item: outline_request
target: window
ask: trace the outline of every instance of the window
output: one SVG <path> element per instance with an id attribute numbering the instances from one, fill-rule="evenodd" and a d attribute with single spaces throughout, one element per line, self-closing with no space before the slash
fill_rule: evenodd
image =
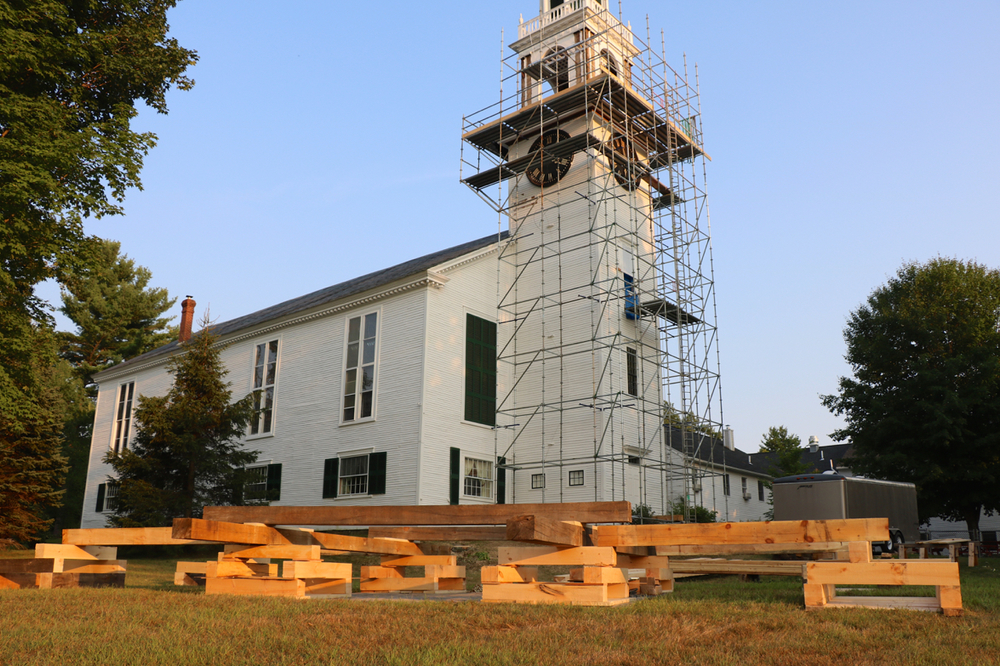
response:
<path id="1" fill-rule="evenodd" d="M 749 499 L 750 497 L 748 490 L 748 481 L 746 477 L 741 477 L 742 494 L 744 499 Z"/>
<path id="2" fill-rule="evenodd" d="M 631 348 L 626 348 L 627 372 L 627 392 L 629 395 L 638 396 L 638 372 L 637 353 L 635 349 Z"/>
<path id="3" fill-rule="evenodd" d="M 254 412 L 251 422 L 250 435 L 266 434 L 272 431 L 273 421 L 274 391 L 276 376 L 278 345 L 278 339 L 256 345 L 255 350 L 255 361 L 253 374 L 254 404 Z"/>
<path id="4" fill-rule="evenodd" d="M 637 466 L 641 465 L 641 457 L 633 455 L 628 455 L 627 459 L 629 464 Z"/>
<path id="5" fill-rule="evenodd" d="M 625 312 L 627 320 L 635 320 L 638 316 L 638 302 L 633 277 L 629 274 L 623 272 L 623 277 L 625 301 Z"/>
<path id="6" fill-rule="evenodd" d="M 757 485 L 758 483 L 758 497 L 759 501 L 765 501 L 765 486 L 763 480 L 758 480 Z"/>
<path id="7" fill-rule="evenodd" d="M 474 497 L 493 498 L 493 474 L 494 464 L 490 461 L 466 457 L 465 462 L 463 492 L 464 496 Z"/>
<path id="8" fill-rule="evenodd" d="M 120 386 L 118 394 L 118 398 L 117 409 L 115 419 L 113 443 L 113 451 L 116 456 L 119 452 L 127 449 L 131 432 L 130 433 L 134 387 L 134 382 L 129 382 Z"/>
<path id="9" fill-rule="evenodd" d="M 243 488 L 245 501 L 275 501 L 280 500 L 281 477 L 282 464 L 269 464 L 247 468 L 247 477 Z"/>
<path id="10" fill-rule="evenodd" d="M 545 474 L 531 474 L 531 489 L 545 489 Z"/>
<path id="11" fill-rule="evenodd" d="M 349 422 L 373 417 L 374 410 L 377 318 L 377 313 L 371 313 L 366 315 L 350 318 L 348 323 L 347 346 L 345 364 L 343 411 L 343 421 Z"/>
<path id="12" fill-rule="evenodd" d="M 383 451 L 358 455 L 351 455 L 328 459 L 324 463 L 323 498 L 336 498 L 340 496 L 373 495 L 386 493 L 386 468 L 387 454 Z"/>
<path id="13" fill-rule="evenodd" d="M 584 470 L 578 470 L 576 471 L 569 471 L 569 486 L 584 486 Z"/>
<path id="14" fill-rule="evenodd" d="M 119 487 L 118 482 L 110 482 L 98 485 L 96 508 L 97 513 L 106 512 L 114 512 L 117 508 L 117 498 Z"/>
<path id="15" fill-rule="evenodd" d="M 723 474 L 723 487 L 724 495 L 729 496 L 730 494 L 730 474 Z"/>
<path id="16" fill-rule="evenodd" d="M 341 459 L 338 493 L 342 495 L 368 494 L 368 455 L 349 457 Z"/>
<path id="17" fill-rule="evenodd" d="M 497 324 L 483 319 L 467 313 L 466 324 L 465 398 L 465 420 L 491 426 L 495 426 L 497 361 L 496 354 Z"/>

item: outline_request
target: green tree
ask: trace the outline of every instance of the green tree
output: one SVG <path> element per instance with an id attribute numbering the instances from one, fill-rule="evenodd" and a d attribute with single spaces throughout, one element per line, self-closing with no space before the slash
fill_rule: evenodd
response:
<path id="1" fill-rule="evenodd" d="M 59 476 L 34 472 L 52 467 L 52 418 L 58 421 L 56 403 L 48 400 L 51 364 L 40 363 L 42 331 L 51 325 L 46 305 L 35 293 L 35 286 L 47 278 L 62 278 L 67 271 L 85 260 L 78 250 L 83 240 L 83 218 L 122 213 L 120 205 L 128 188 L 142 186 L 139 178 L 143 157 L 155 142 L 155 135 L 131 130 L 137 100 L 165 114 L 165 92 L 172 86 L 188 89 L 193 83 L 183 74 L 197 56 L 167 37 L 166 13 L 176 0 L 0 0 L 0 314 L 0 446 L 5 447 L 6 465 L 18 460 L 23 469 L 5 469 L 4 474 L 28 474 L 54 481 Z M 40 523 L 23 512 L 59 499 L 46 493 L 43 503 L 20 502 L 19 535 Z M 34 459 L 18 440 L 25 437 L 36 442 Z"/>
<path id="2" fill-rule="evenodd" d="M 46 508 L 58 505 L 63 492 L 61 488 L 66 469 L 65 460 L 60 451 L 63 416 L 66 410 L 54 334 L 43 325 L 31 324 L 29 329 L 11 337 L 17 345 L 12 356 L 17 362 L 6 367 L 0 377 L 4 390 L 0 392 L 0 546 L 32 540 L 52 522 L 43 515 Z M 0 323 L 11 319 L 0 314 Z"/>
<path id="3" fill-rule="evenodd" d="M 689 410 L 682 413 L 675 408 L 670 402 L 664 402 L 664 413 L 663 422 L 675 428 L 686 432 L 699 433 L 710 437 L 721 440 L 722 436 L 721 432 L 717 429 L 713 423 L 698 416 Z"/>
<path id="4" fill-rule="evenodd" d="M 120 243 L 91 237 L 84 247 L 89 259 L 81 265 L 68 270 L 61 284 L 62 311 L 76 326 L 76 332 L 62 334 L 61 356 L 72 364 L 91 396 L 97 397 L 92 375 L 106 368 L 161 346 L 176 337 L 176 331 L 167 328 L 171 318 L 162 316 L 177 300 L 169 298 L 167 289 L 149 287 L 151 272 L 120 253 Z"/>
<path id="5" fill-rule="evenodd" d="M 120 243 L 96 238 L 88 238 L 81 248 L 87 259 L 65 272 L 61 286 L 62 306 L 59 310 L 75 324 L 75 332 L 59 332 L 60 355 L 71 374 L 62 380 L 68 407 L 63 432 L 63 453 L 68 459 L 69 468 L 63 505 L 51 514 L 55 518 L 54 531 L 79 526 L 88 465 L 97 386 L 92 378 L 96 372 L 156 348 L 176 337 L 176 330 L 167 329 L 169 318 L 160 316 L 177 300 L 169 298 L 166 289 L 149 287 L 151 272 L 120 253 Z M 78 390 L 80 395 L 68 395 Z"/>
<path id="6" fill-rule="evenodd" d="M 1000 510 L 1000 272 L 972 262 L 940 258 L 924 263 L 905 264 L 887 284 L 876 289 L 850 317 L 844 334 L 852 377 L 840 377 L 838 394 L 823 396 L 823 403 L 833 412 L 844 417 L 847 425 L 833 434 L 835 439 L 853 443 L 852 470 L 867 476 L 916 483 L 921 519 L 933 516 L 965 520 L 972 537 L 978 534 L 979 513 Z"/>
<path id="7" fill-rule="evenodd" d="M 118 455 L 109 453 L 105 460 L 114 468 L 119 486 L 116 512 L 108 521 L 115 527 L 166 526 L 176 517 L 200 517 L 203 505 L 230 504 L 237 500 L 248 477 L 245 467 L 256 460 L 258 452 L 245 450 L 241 442 L 253 410 L 253 393 L 234 403 L 215 337 L 205 329 L 185 344 L 185 351 L 172 359 L 167 368 L 174 376 L 174 383 L 167 395 L 160 397 L 139 397 L 134 416 L 136 432 L 132 447 Z"/>
<path id="8" fill-rule="evenodd" d="M 0 306 L 39 315 L 44 307 L 33 292 L 33 286 L 76 262 L 76 249 L 83 240 L 82 218 L 120 213 L 127 188 L 141 188 L 140 173 L 144 157 L 157 138 L 151 133 L 136 133 L 131 127 L 138 99 L 158 112 L 167 113 L 165 94 L 172 85 L 187 90 L 194 83 L 183 74 L 198 57 L 167 36 L 166 13 L 177 0 L 0 0 L 0 41 L 4 51 L 0 63 L 0 261 Z"/>
<path id="9" fill-rule="evenodd" d="M 774 454 L 774 462 L 769 468 L 768 473 L 774 477 L 788 476 L 808 472 L 810 467 L 800 459 L 804 450 L 801 446 L 801 438 L 794 434 L 789 434 L 785 426 L 770 427 L 760 443 L 760 451 Z"/>

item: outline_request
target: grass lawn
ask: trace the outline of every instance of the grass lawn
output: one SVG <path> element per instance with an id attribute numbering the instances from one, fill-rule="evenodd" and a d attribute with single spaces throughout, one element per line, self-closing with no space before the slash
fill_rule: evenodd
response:
<path id="1" fill-rule="evenodd" d="M 983 559 L 980 568 L 961 567 L 965 616 L 953 619 L 926 612 L 862 609 L 802 610 L 802 582 L 792 577 L 763 577 L 759 583 L 741 583 L 734 576 L 690 578 L 677 581 L 675 593 L 614 608 L 595 608 L 417 601 L 321 601 L 203 595 L 202 588 L 172 587 L 173 560 L 130 559 L 127 589 L 29 590 L 0 591 L 0 664 L 305 664 L 675 664 L 908 664 L 1000 664 L 1000 559 Z M 896 596 L 903 590 L 896 588 L 878 593 Z M 474 551 L 465 560 L 481 559 Z"/>

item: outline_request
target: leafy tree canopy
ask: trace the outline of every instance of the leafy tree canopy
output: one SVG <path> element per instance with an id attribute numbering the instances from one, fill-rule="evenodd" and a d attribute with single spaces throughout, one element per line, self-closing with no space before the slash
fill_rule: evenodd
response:
<path id="1" fill-rule="evenodd" d="M 772 427 L 772 425 L 764 436 L 760 446 L 760 451 L 774 453 L 775 461 L 768 470 L 769 474 L 774 477 L 788 476 L 808 472 L 808 465 L 801 461 L 802 449 L 800 436 L 793 434 L 789 434 L 785 426 Z"/>
<path id="2" fill-rule="evenodd" d="M 258 452 L 245 450 L 240 442 L 253 412 L 253 393 L 234 403 L 214 335 L 204 330 L 185 345 L 186 351 L 173 359 L 167 367 L 174 376 L 174 383 L 167 395 L 159 397 L 139 397 L 134 416 L 136 433 L 132 448 L 117 455 L 109 453 L 105 460 L 113 466 L 119 484 L 116 512 L 108 521 L 116 527 L 167 526 L 174 517 L 200 517 L 203 505 L 229 504 L 238 498 L 247 478 L 245 467 L 256 460 Z"/>
<path id="3" fill-rule="evenodd" d="M 183 74 L 198 57 L 167 36 L 166 13 L 177 0 L 0 0 L 0 41 L 4 51 L 0 63 L 0 218 L 0 307 L 17 309 L 44 319 L 44 305 L 34 296 L 33 286 L 77 261 L 75 251 L 82 239 L 82 217 L 122 213 L 119 205 L 129 187 L 141 187 L 139 175 L 144 155 L 156 143 L 153 133 L 137 133 L 130 128 L 138 99 L 159 112 L 166 113 L 165 93 L 173 85 L 185 90 L 194 83 Z"/>
<path id="4" fill-rule="evenodd" d="M 183 74 L 198 57 L 167 36 L 166 12 L 175 5 L 175 0 L 0 0 L 0 289 L 0 445 L 4 450 L 3 483 L 23 477 L 32 489 L 13 501 L 0 488 L 0 513 L 16 509 L 19 538 L 46 522 L 31 511 L 58 501 L 58 491 L 41 489 L 40 483 L 61 483 L 53 470 L 60 467 L 58 423 L 62 420 L 50 370 L 58 365 L 48 332 L 51 322 L 47 306 L 35 293 L 35 286 L 46 278 L 59 278 L 85 265 L 83 219 L 118 213 L 128 187 L 141 187 L 139 175 L 144 155 L 155 144 L 155 135 L 131 130 L 137 101 L 166 114 L 165 94 L 172 85 L 185 90 L 194 83 Z"/>
<path id="5" fill-rule="evenodd" d="M 833 413 L 844 416 L 848 425 L 832 434 L 836 439 L 853 443 L 852 470 L 867 476 L 916 483 L 921 519 L 933 516 L 966 520 L 971 533 L 978 529 L 980 510 L 1000 510 L 1000 272 L 972 262 L 940 258 L 924 263 L 906 264 L 851 315 L 844 333 L 852 376 L 840 378 L 838 394 L 823 396 L 823 402 Z"/>
<path id="6" fill-rule="evenodd" d="M 122 361 L 139 355 L 167 343 L 177 335 L 168 328 L 169 318 L 160 316 L 177 301 L 170 298 L 166 289 L 149 287 L 151 271 L 137 264 L 126 255 L 119 255 L 120 243 L 91 237 L 83 247 L 88 256 L 87 261 L 67 271 L 62 282 L 62 311 L 77 327 L 76 333 L 62 333 L 61 356 L 72 364 L 85 385 L 93 389 L 93 374 Z"/>

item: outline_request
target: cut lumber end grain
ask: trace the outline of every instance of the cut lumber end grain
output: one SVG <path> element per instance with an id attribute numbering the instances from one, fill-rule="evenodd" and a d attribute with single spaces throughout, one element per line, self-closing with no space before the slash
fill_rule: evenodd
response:
<path id="1" fill-rule="evenodd" d="M 549 545 L 572 546 L 583 546 L 584 530 L 581 523 L 555 520 L 543 516 L 531 515 L 514 516 L 507 521 L 506 536 L 507 540 Z"/>

